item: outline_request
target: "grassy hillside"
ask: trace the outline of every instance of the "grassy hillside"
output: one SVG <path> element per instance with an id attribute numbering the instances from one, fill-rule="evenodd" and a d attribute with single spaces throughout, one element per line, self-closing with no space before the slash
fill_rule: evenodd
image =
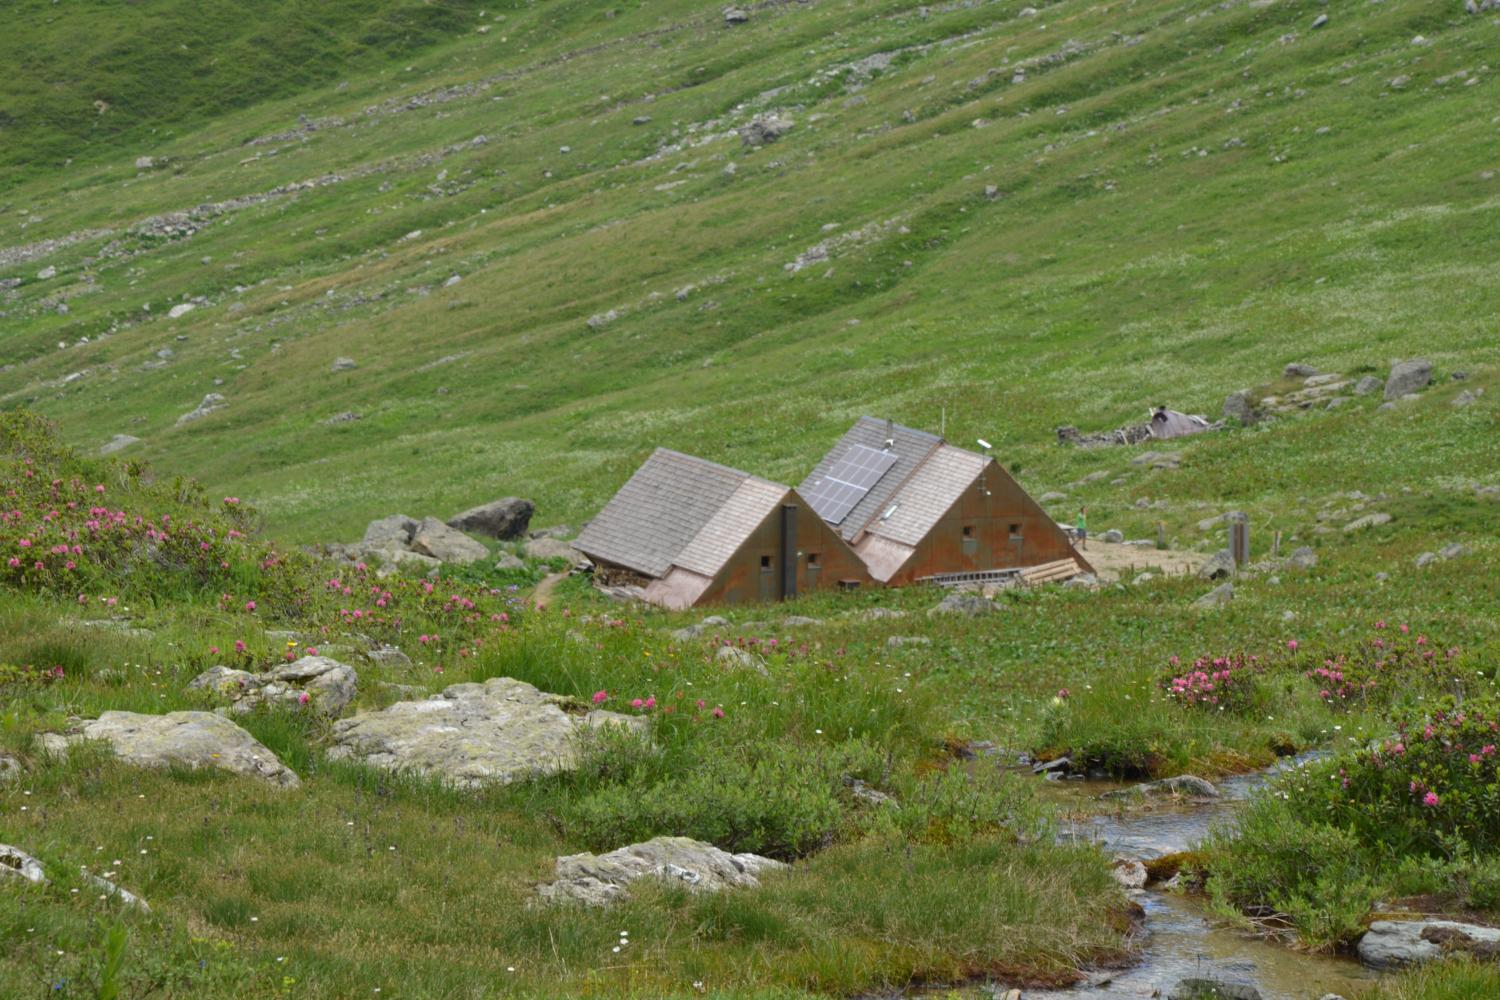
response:
<path id="1" fill-rule="evenodd" d="M 1113 426 L 1159 401 L 1213 413 L 1227 392 L 1272 377 L 1290 359 L 1355 372 L 1421 351 L 1447 371 L 1485 372 L 1497 302 L 1488 262 L 1499 208 L 1490 50 L 1497 24 L 1447 3 L 1359 6 L 1312 30 L 1319 6 L 1144 2 L 1115 6 L 1062 2 L 1028 17 L 1014 4 L 919 8 L 895 3 L 767 5 L 738 27 L 690 3 L 489 13 L 490 26 L 390 71 L 222 118 L 145 150 L 168 166 L 138 173 L 131 157 L 26 183 L 8 198 L 0 274 L 24 280 L 2 303 L 8 369 L 0 373 L 0 400 L 39 406 L 86 448 L 124 432 L 145 439 L 137 451 L 256 498 L 276 527 L 306 539 L 351 533 L 369 516 L 407 507 L 441 510 L 499 492 L 534 495 L 547 522 L 586 517 L 658 443 L 795 480 L 857 413 L 948 429 L 955 441 L 984 436 L 1042 489 L 1099 463 L 1052 446 L 1054 425 Z M 1376 480 L 1342 443 L 1378 441 L 1403 450 L 1403 476 L 1426 482 L 1450 468 L 1440 448 L 1404 446 L 1433 439 L 1462 441 L 1476 471 L 1495 468 L 1489 408 L 1436 418 L 1442 432 L 1358 407 L 1319 419 L 1311 450 L 1296 427 L 1189 449 L 1195 469 L 1163 477 L 1153 491 L 1224 497 L 1224 472 L 1274 456 L 1285 477 L 1369 490 Z M 731 131 L 762 111 L 786 114 L 796 125 L 775 144 L 751 150 Z M 182 237 L 140 220 L 206 205 Z M 229 403 L 201 422 L 175 424 L 210 391 Z M 308 187 L 249 204 L 232 200 L 309 182 Z M 828 256 L 793 272 L 786 266 L 822 244 Z M 186 298 L 202 304 L 178 320 L 163 315 Z M 360 367 L 332 373 L 338 355 Z"/>
<path id="2" fill-rule="evenodd" d="M 258 4 L 251 10 L 238 3 L 171 0 L 61 4 L 47 0 L 19 0 L 6 11 L 15 29 L 0 37 L 0 61 L 10 69 L 0 83 L 0 192 L 21 178 L 129 154 L 144 143 L 159 143 L 223 113 L 339 80 L 342 73 L 383 70 L 391 58 L 404 57 L 473 29 L 480 3 L 458 0 L 436 4 L 395 0 L 361 0 L 334 4 L 289 0 Z"/>

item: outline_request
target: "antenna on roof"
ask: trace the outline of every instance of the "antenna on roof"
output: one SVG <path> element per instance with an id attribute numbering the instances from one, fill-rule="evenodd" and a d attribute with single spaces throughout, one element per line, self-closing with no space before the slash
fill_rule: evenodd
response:
<path id="1" fill-rule="evenodd" d="M 941 408 L 940 427 L 940 438 L 946 439 L 946 408 L 945 406 Z"/>
<path id="2" fill-rule="evenodd" d="M 987 487 L 985 479 L 985 470 L 989 464 L 987 460 L 981 468 L 978 485 L 982 494 L 987 497 L 991 495 Z M 982 438 L 977 438 L 976 441 L 984 450 L 986 458 L 990 458 L 990 452 L 993 446 L 986 440 Z"/>

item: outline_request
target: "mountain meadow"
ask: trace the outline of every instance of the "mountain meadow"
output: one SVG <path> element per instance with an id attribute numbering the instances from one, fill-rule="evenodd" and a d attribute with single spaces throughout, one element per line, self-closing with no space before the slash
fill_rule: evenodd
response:
<path id="1" fill-rule="evenodd" d="M 0 378 L 0 996 L 21 998 L 574 997 L 1435 1000 L 1500 996 L 1500 301 L 1500 2 L 1465 0 L 1057 0 L 769 0 L 730 7 L 670 0 L 14 2 L 0 50 Z M 567 544 L 659 446 L 794 485 L 865 414 L 991 454 L 1063 526 L 1086 512 L 1091 575 L 956 594 L 925 585 L 811 593 L 789 603 L 668 610 L 603 592 Z M 1210 430 L 1170 440 L 1088 446 L 1163 406 L 1208 418 Z M 502 496 L 529 500 L 517 527 L 466 536 L 443 521 Z M 1244 524 L 1248 558 L 1221 553 Z"/>

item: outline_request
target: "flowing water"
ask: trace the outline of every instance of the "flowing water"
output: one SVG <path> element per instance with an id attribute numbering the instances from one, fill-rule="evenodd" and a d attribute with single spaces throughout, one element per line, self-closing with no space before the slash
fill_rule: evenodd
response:
<path id="1" fill-rule="evenodd" d="M 1246 933 L 1214 926 L 1197 900 L 1179 894 L 1148 889 L 1133 895 L 1146 911 L 1138 961 L 1128 969 L 1096 973 L 1078 987 L 1053 991 L 1024 990 L 1025 1000 L 1123 1000 L 1166 995 L 1183 978 L 1201 977 L 1254 985 L 1266 1000 L 1316 1000 L 1329 992 L 1355 996 L 1375 977 L 1351 958 L 1306 954 Z M 1218 784 L 1222 798 L 1203 804 L 1180 807 L 1163 804 L 1150 811 L 1094 815 L 1063 823 L 1059 839 L 1098 843 L 1106 852 L 1144 860 L 1194 848 L 1214 825 L 1231 821 L 1235 806 L 1276 772 L 1299 765 L 1308 758 L 1292 758 L 1270 772 L 1228 779 Z M 1077 782 L 1047 782 L 1047 794 L 1075 812 L 1100 806 L 1093 797 L 1120 785 L 1097 781 Z"/>

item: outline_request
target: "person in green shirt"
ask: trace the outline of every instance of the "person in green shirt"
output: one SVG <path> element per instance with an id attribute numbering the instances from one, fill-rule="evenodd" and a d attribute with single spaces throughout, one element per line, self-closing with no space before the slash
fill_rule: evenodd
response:
<path id="1" fill-rule="evenodd" d="M 1086 549 L 1087 532 L 1086 521 L 1086 507 L 1081 507 L 1077 515 L 1075 528 L 1079 549 Z"/>

